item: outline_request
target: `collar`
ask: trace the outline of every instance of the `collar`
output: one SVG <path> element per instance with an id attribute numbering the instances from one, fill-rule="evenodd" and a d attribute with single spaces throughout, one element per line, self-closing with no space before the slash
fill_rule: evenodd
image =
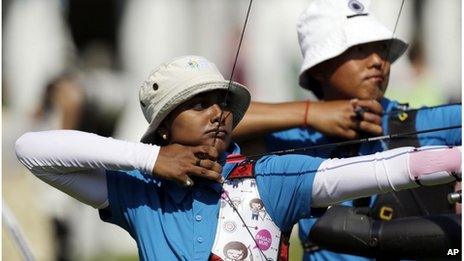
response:
<path id="1" fill-rule="evenodd" d="M 396 101 L 390 100 L 386 98 L 382 98 L 380 102 L 382 107 L 383 107 L 385 113 L 386 112 L 390 112 L 395 110 L 404 109 L 405 109 L 404 105 L 403 105 Z"/>
<path id="2" fill-rule="evenodd" d="M 160 180 L 161 185 L 164 189 L 167 194 L 178 204 L 183 201 L 187 194 L 191 193 L 197 190 L 203 190 L 212 189 L 217 193 L 221 193 L 222 189 L 222 184 L 206 180 L 196 180 L 195 184 L 193 188 L 186 188 L 181 186 L 175 182 L 167 180 Z M 227 179 L 229 175 L 238 163 L 226 163 L 226 159 L 228 155 L 233 154 L 240 154 L 240 147 L 235 143 L 231 143 L 227 151 L 223 153 L 220 157 L 219 162 L 223 168 L 222 172 L 222 176 Z"/>

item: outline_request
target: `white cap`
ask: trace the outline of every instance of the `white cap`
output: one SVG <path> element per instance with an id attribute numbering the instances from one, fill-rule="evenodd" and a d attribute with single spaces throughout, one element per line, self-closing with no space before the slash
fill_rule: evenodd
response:
<path id="1" fill-rule="evenodd" d="M 151 142 L 155 132 L 159 125 L 170 112 L 180 105 L 198 94 L 215 90 L 229 90 L 228 96 L 231 102 L 230 110 L 233 112 L 233 126 L 235 127 L 243 117 L 250 103 L 250 94 L 246 87 L 236 82 L 232 82 L 229 89 L 229 81 L 225 79 L 213 63 L 210 62 L 205 58 L 198 56 L 184 56 L 176 58 L 169 62 L 162 64 L 152 71 L 147 79 L 140 88 L 139 96 L 141 108 L 146 119 L 150 124 L 148 129 L 143 136 L 141 141 L 147 143 Z"/>
<path id="2" fill-rule="evenodd" d="M 301 86 L 308 89 L 312 89 L 307 80 L 303 77 L 305 71 L 322 62 L 335 57 L 341 54 L 352 46 L 372 42 L 386 40 L 391 40 L 389 48 L 389 56 L 392 62 L 398 59 L 406 50 L 408 45 L 401 39 L 393 35 L 393 32 L 380 23 L 369 10 L 370 0 L 312 0 L 309 6 L 299 18 L 297 25 L 297 29 L 300 47 L 303 55 L 304 60 L 300 72 L 299 81 Z"/>

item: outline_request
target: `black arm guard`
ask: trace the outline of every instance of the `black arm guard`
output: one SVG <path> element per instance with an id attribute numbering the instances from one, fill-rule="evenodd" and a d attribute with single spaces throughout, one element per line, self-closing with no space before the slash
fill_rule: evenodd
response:
<path id="1" fill-rule="evenodd" d="M 369 216 L 356 213 L 356 209 L 342 206 L 333 206 L 315 224 L 310 232 L 311 241 L 323 248 L 331 251 L 390 260 L 395 259 L 446 258 L 449 249 L 461 249 L 461 216 L 453 214 L 401 218 L 388 221 L 374 220 Z"/>

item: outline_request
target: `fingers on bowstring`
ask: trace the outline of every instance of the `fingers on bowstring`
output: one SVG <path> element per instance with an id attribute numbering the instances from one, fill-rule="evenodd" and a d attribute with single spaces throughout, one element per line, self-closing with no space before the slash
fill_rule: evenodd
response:
<path id="1" fill-rule="evenodd" d="M 376 124 L 366 121 L 362 121 L 360 122 L 359 123 L 359 130 L 373 134 L 377 135 L 381 135 L 382 133 L 382 128 L 380 125 Z"/>
<path id="2" fill-rule="evenodd" d="M 222 183 L 223 182 L 223 178 L 221 174 L 221 172 L 217 172 L 213 170 L 207 169 L 203 167 L 195 166 L 194 166 L 189 170 L 188 175 L 191 176 L 195 176 L 201 178 L 203 178 L 215 181 Z"/>
<path id="3" fill-rule="evenodd" d="M 357 108 L 359 105 L 359 99 L 355 98 L 356 99 L 352 99 L 349 101 L 353 109 Z"/>
<path id="4" fill-rule="evenodd" d="M 349 121 L 347 125 L 342 126 L 338 126 L 336 129 L 336 134 L 334 134 L 338 137 L 349 139 L 354 139 L 358 137 L 357 127 L 358 123 L 356 121 L 352 120 L 350 121 Z"/>
<path id="5" fill-rule="evenodd" d="M 207 169 L 207 170 L 211 170 L 215 172 L 221 173 L 222 171 L 222 166 L 218 163 L 214 161 L 206 159 L 202 160 L 197 160 L 197 163 L 199 164 L 195 164 L 196 166 Z"/>
<path id="6" fill-rule="evenodd" d="M 353 121 L 360 121 L 363 119 L 363 115 L 365 111 L 365 109 L 359 105 L 360 103 L 361 102 L 357 99 L 352 99 L 349 101 L 352 109 L 351 113 L 350 111 L 350 116 Z"/>
<path id="7" fill-rule="evenodd" d="M 356 132 L 356 131 L 352 129 L 348 129 L 343 132 L 344 134 L 343 133 L 344 138 L 353 139 L 359 138 L 358 137 L 358 132 Z"/>
<path id="8" fill-rule="evenodd" d="M 367 111 L 371 112 L 375 114 L 381 115 L 383 112 L 383 108 L 381 104 L 378 101 L 374 100 L 359 100 L 357 105 L 363 108 Z"/>
<path id="9" fill-rule="evenodd" d="M 369 122 L 373 124 L 379 125 L 380 126 L 382 122 L 382 118 L 377 114 L 376 114 L 369 112 L 364 112 L 363 117 L 363 121 Z"/>
<path id="10" fill-rule="evenodd" d="M 197 146 L 192 148 L 192 151 L 195 155 L 196 156 L 201 159 L 205 159 L 216 160 L 219 156 L 219 154 L 216 148 L 212 146 L 203 145 L 201 146 Z"/>

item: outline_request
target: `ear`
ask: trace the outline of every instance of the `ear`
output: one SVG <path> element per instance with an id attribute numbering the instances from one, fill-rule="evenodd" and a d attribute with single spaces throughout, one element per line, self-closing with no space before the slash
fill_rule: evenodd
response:
<path id="1" fill-rule="evenodd" d="M 159 137 L 161 137 L 162 140 L 166 142 L 169 140 L 169 133 L 168 129 L 164 126 L 159 126 L 157 130 L 157 133 Z"/>

